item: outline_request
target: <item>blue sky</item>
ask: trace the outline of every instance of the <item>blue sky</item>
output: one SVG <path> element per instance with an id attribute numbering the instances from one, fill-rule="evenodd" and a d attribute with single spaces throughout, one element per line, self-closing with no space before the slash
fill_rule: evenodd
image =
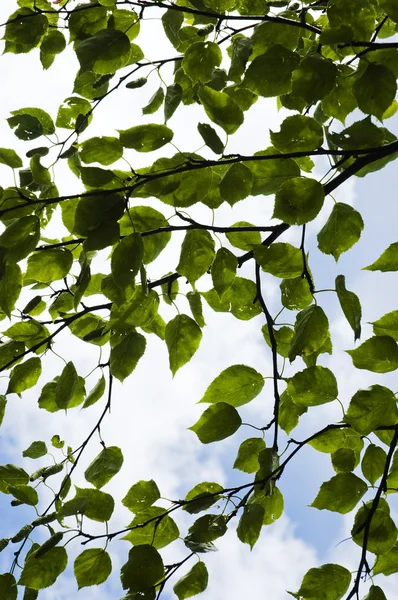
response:
<path id="1" fill-rule="evenodd" d="M 126 453 L 123 471 L 104 489 L 121 499 L 136 480 L 154 478 L 165 498 L 179 498 L 198 482 L 206 480 L 231 485 L 245 480 L 242 473 L 230 471 L 241 440 L 253 433 L 246 428 L 220 444 L 201 446 L 195 435 L 186 429 L 201 415 L 204 405 L 196 405 L 207 386 L 221 370 L 235 363 L 249 364 L 265 375 L 271 375 L 270 353 L 261 336 L 262 317 L 247 322 L 237 321 L 230 315 L 215 314 L 206 308 L 206 326 L 200 349 L 194 359 L 172 379 L 168 367 L 167 353 L 163 343 L 151 337 L 147 352 L 131 378 L 122 385 L 116 382 L 112 413 L 104 425 L 103 435 L 107 445 L 121 445 Z M 359 549 L 349 542 L 336 545 L 349 535 L 353 514 L 346 517 L 309 508 L 321 484 L 333 474 L 328 456 L 304 448 L 285 472 L 281 485 L 285 498 L 286 513 L 277 523 L 263 532 L 253 552 L 239 542 L 233 531 L 216 543 L 220 551 L 204 557 L 210 573 L 209 589 L 201 596 L 204 600 L 258 596 L 261 588 L 273 600 L 286 599 L 285 589 L 297 589 L 304 574 L 311 566 L 334 561 L 356 567 Z M 365 229 L 359 243 L 337 262 L 317 251 L 315 235 L 329 215 L 333 200 L 328 199 L 322 212 L 308 228 L 308 249 L 317 289 L 333 287 L 335 276 L 340 273 L 346 276 L 347 287 L 360 295 L 363 309 L 364 338 L 372 333 L 367 323 L 396 308 L 396 275 L 366 272 L 359 270 L 375 260 L 388 245 L 397 240 L 396 164 L 390 163 L 383 171 L 345 184 L 333 194 L 336 200 L 354 204 L 364 217 Z M 56 432 L 75 448 L 95 422 L 101 407 L 85 412 L 51 415 L 37 409 L 36 402 L 41 386 L 60 371 L 62 363 L 56 356 L 48 354 L 46 370 L 37 388 L 25 393 L 22 399 L 10 397 L 0 444 L 0 463 L 15 462 L 32 471 L 40 461 L 21 460 L 21 452 L 35 439 L 49 440 Z M 72 80 L 78 64 L 69 52 L 61 55 L 47 73 L 42 72 L 37 52 L 25 56 L 3 55 L 1 61 L 4 94 L 0 103 L 2 147 L 14 147 L 23 156 L 29 147 L 15 138 L 4 120 L 12 109 L 30 106 L 44 107 L 54 118 L 60 101 L 71 94 Z M 340 399 L 346 404 L 356 390 L 376 383 L 390 381 L 393 390 L 397 389 L 394 373 L 386 378 L 363 371 L 353 372 L 351 360 L 343 350 L 353 348 L 353 336 L 334 295 L 327 292 L 318 296 L 318 301 L 328 314 L 335 350 L 333 357 L 325 355 L 320 363 L 333 369 L 339 381 Z M 123 91 L 115 98 L 101 104 L 86 135 L 107 134 L 142 122 L 141 109 L 158 85 L 155 74 L 143 90 Z M 247 154 L 268 147 L 268 128 L 276 130 L 286 113 L 276 111 L 275 102 L 262 100 L 249 114 L 245 127 L 231 138 L 228 150 Z M 105 586 L 77 591 L 69 569 L 53 587 L 40 595 L 45 600 L 83 599 L 112 600 L 121 595 L 116 576 Z M 267 224 L 273 209 L 272 197 L 257 197 L 233 206 L 222 206 L 217 217 L 217 224 L 229 225 L 242 219 Z M 170 123 L 176 130 L 176 145 L 184 149 L 201 146 L 195 130 L 197 119 L 204 117 L 197 106 L 187 108 Z M 98 353 L 88 354 L 85 345 L 63 334 L 59 345 L 66 360 L 76 359 L 79 374 L 86 375 L 96 364 Z M 317 408 L 294 432 L 294 438 L 301 439 L 341 416 L 337 402 Z M 268 383 L 259 397 L 242 410 L 243 420 L 262 426 L 272 415 L 272 393 Z M 9 510 L 9 497 L 0 495 L 0 509 L 7 517 L 5 536 L 14 533 L 32 513 L 23 507 Z M 153 268 L 153 278 L 161 276 L 178 262 L 178 245 L 171 244 Z M 152 34 L 147 34 L 142 43 L 154 60 L 170 51 Z M 84 455 L 75 483 L 84 488 L 83 470 L 102 448 L 95 438 Z M 62 192 L 79 192 L 78 181 L 61 167 L 55 173 Z M 267 277 L 266 294 L 272 313 L 279 309 L 279 283 Z M 116 572 L 124 560 L 128 542 L 113 542 L 110 548 Z M 114 514 L 111 531 L 126 526 L 133 517 L 123 507 Z M 177 561 L 186 555 L 181 543 L 165 550 L 166 562 Z M 198 220 L 211 222 L 210 210 L 194 206 L 188 212 Z M 1 0 L 0 17 L 1 23 L 15 9 L 14 0 Z M 0 568 L 7 571 L 13 554 L 7 550 L 0 555 Z M 1 186 L 12 185 L 9 170 L 0 165 Z M 183 512 L 178 521 L 183 536 L 191 522 Z M 398 118 L 392 118 L 384 124 L 398 136 Z M 297 244 L 299 232 L 290 231 L 281 239 Z M 149 164 L 154 155 L 134 157 L 139 165 Z M 246 264 L 240 274 L 252 278 L 254 265 Z M 286 375 L 305 367 L 298 358 Z M 157 202 L 152 205 L 170 216 L 170 208 Z M 280 319 L 294 323 L 294 314 L 286 311 Z M 390 578 L 386 592 L 398 583 L 397 576 Z M 211 287 L 205 279 L 198 286 L 201 291 Z M 175 315 L 168 307 L 163 316 L 171 318 Z M 88 389 L 95 383 L 95 375 L 88 379 Z M 397 501 L 392 501 L 396 517 L 398 512 Z M 92 524 L 94 530 L 102 533 L 102 527 Z M 325 172 L 321 162 L 316 174 Z M 82 551 L 78 544 L 72 552 Z M 155 20 L 147 27 L 157 27 Z"/>

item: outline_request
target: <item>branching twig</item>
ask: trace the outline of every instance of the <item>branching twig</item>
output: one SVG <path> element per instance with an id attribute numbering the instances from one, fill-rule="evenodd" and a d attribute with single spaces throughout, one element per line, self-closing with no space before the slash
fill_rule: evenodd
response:
<path id="1" fill-rule="evenodd" d="M 256 262 L 255 269 L 255 273 L 257 296 L 257 300 L 260 304 L 264 313 L 265 314 L 272 353 L 273 375 L 274 399 L 274 436 L 273 447 L 276 452 L 278 449 L 278 438 L 279 424 L 278 420 L 279 414 L 280 398 L 278 386 L 279 373 L 278 368 L 277 342 L 275 338 L 274 329 L 274 321 L 267 307 L 262 294 L 260 265 Z"/>

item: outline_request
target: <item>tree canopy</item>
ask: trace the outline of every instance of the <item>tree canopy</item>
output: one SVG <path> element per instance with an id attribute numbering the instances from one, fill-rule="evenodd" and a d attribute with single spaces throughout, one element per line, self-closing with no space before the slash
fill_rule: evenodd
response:
<path id="1" fill-rule="evenodd" d="M 211 589 L 205 554 L 216 549 L 214 542 L 229 530 L 252 549 L 263 528 L 271 527 L 285 512 L 281 487 L 302 448 L 329 454 L 335 474 L 320 485 L 311 507 L 350 516 L 352 546 L 361 548 L 354 573 L 345 564 L 322 564 L 303 573 L 300 589 L 288 591 L 296 600 L 386 600 L 379 575 L 392 576 L 398 572 L 397 527 L 390 513 L 391 499 L 398 490 L 398 407 L 388 374 L 398 369 L 398 310 L 379 315 L 366 339 L 361 338 L 362 304 L 343 273 L 329 281 L 328 291 L 334 294 L 352 331 L 351 368 L 376 374 L 373 385 L 342 399 L 346 376 L 327 363 L 334 352 L 328 314 L 330 308 L 312 273 L 308 242 L 310 228 L 329 197 L 349 180 L 379 171 L 398 156 L 398 139 L 384 124 L 397 111 L 398 43 L 398 6 L 395 0 L 85 0 L 18 0 L 3 27 L 4 53 L 17 54 L 22 73 L 27 52 L 55 73 L 61 53 L 70 53 L 77 71 L 69 83 L 70 92 L 54 115 L 39 107 L 20 107 L 20 97 L 7 120 L 17 139 L 15 148 L 0 148 L 0 163 L 13 170 L 14 185 L 0 189 L 0 317 L 3 325 L 0 348 L 3 393 L 0 397 L 0 423 L 12 398 L 35 388 L 39 414 L 65 411 L 72 422 L 102 404 L 99 418 L 76 448 L 52 431 L 23 450 L 20 464 L 0 464 L 0 492 L 8 496 L 12 509 L 24 504 L 27 520 L 12 537 L 0 539 L 0 550 L 13 556 L 9 571 L 0 575 L 1 600 L 34 600 L 66 570 L 72 549 L 83 543 L 72 562 L 77 589 L 104 584 L 114 570 L 108 544 L 117 538 L 129 541 L 120 575 L 125 600 L 156 600 L 168 593 L 181 600 Z M 198 444 L 216 444 L 240 431 L 243 437 L 230 466 L 242 473 L 239 485 L 200 480 L 179 499 L 165 499 L 152 477 L 132 483 L 122 468 L 127 448 L 109 445 L 100 428 L 111 415 L 115 384 L 131 376 L 155 337 L 166 347 L 170 370 L 178 386 L 179 371 L 194 358 L 203 337 L 212 335 L 204 320 L 211 313 L 229 313 L 231 319 L 257 322 L 269 361 L 262 372 L 242 361 L 237 347 L 235 362 L 207 382 L 202 415 L 190 428 Z M 315 232 L 318 251 L 336 262 L 359 241 L 365 224 L 359 211 L 346 202 L 334 201 L 325 222 Z M 108 100 L 128 91 L 134 104 L 139 89 L 156 81 L 155 91 L 142 108 L 142 120 L 135 122 L 123 113 L 124 127 L 96 124 L 96 115 Z M 258 195 L 273 204 L 273 215 L 265 225 L 262 214 L 228 224 L 218 219 L 220 207 L 246 203 Z M 304 414 L 309 422 L 320 404 L 340 404 L 340 417 L 299 440 L 290 436 Z M 249 117 L 261 105 L 266 112 L 272 101 L 285 116 L 265 147 Z M 79 359 L 58 361 L 56 375 L 48 365 L 50 357 L 62 355 L 64 343 L 75 343 L 99 357 L 94 372 L 84 377 Z M 122 503 L 133 515 L 123 529 L 113 527 L 115 498 L 103 489 L 114 477 L 125 491 Z M 398 271 L 398 241 L 394 241 L 370 264 L 356 265 L 369 271 Z M 271 409 L 270 421 L 243 422 L 241 408 L 258 397 Z M 169 51 L 155 59 L 143 50 L 154 19 L 160 36 L 151 43 Z M 88 447 L 97 447 L 96 457 L 84 471 L 85 488 L 73 485 Z M 167 565 L 162 549 L 174 543 L 184 546 L 184 558 Z M 167 270 L 160 277 L 157 258 L 167 249 Z M 270 298 L 269 283 L 278 288 L 278 309 Z M 189 514 L 189 529 L 179 526 L 180 511 Z M 246 143 L 233 144 L 235 132 L 246 133 Z M 73 174 L 78 192 L 66 189 Z M 194 127 L 196 137 L 184 134 L 184 127 Z"/>

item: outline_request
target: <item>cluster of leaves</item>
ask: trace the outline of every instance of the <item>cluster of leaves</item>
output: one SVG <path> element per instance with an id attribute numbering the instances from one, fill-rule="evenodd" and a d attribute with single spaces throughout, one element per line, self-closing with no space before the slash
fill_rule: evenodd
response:
<path id="1" fill-rule="evenodd" d="M 317 362 L 332 351 L 328 317 L 319 302 L 305 247 L 305 228 L 321 211 L 325 197 L 353 176 L 364 177 L 398 156 L 398 140 L 382 123 L 397 111 L 398 44 L 380 41 L 398 31 L 398 12 L 395 0 L 345 0 L 291 2 L 283 0 L 125 0 L 91 0 L 78 4 L 72 0 L 19 0 L 4 29 L 5 53 L 25 54 L 38 47 L 43 68 L 48 70 L 70 43 L 79 63 L 71 94 L 59 108 L 55 120 L 40 107 L 14 109 L 7 123 L 19 139 L 35 143 L 23 159 L 12 149 L 0 148 L 0 162 L 14 170 L 20 184 L 0 190 L 0 218 L 4 226 L 0 239 L 0 316 L 5 322 L 0 349 L 0 370 L 10 374 L 4 395 L 0 397 L 0 421 L 4 415 L 9 394 L 22 394 L 38 384 L 45 358 L 63 330 L 103 350 L 107 357 L 96 385 L 88 392 L 76 365 L 69 361 L 58 375 L 40 387 L 38 408 L 52 412 L 105 403 L 98 423 L 78 448 L 68 447 L 55 435 L 51 445 L 62 454 L 59 461 L 30 474 L 17 465 L 0 465 L 0 491 L 13 497 L 12 505 L 38 506 L 41 486 L 51 476 L 63 477 L 50 505 L 10 539 L 0 539 L 0 551 L 10 543 L 18 545 L 10 572 L 0 575 L 0 598 L 16 600 L 18 586 L 26 588 L 24 598 L 37 598 L 41 589 L 52 586 L 69 561 L 64 538 L 99 543 L 76 556 L 74 571 L 79 588 L 104 583 L 112 571 L 111 559 L 102 543 L 121 536 L 133 545 L 120 572 L 126 600 L 159 598 L 169 579 L 193 556 L 199 560 L 173 586 L 179 600 L 206 590 L 209 574 L 198 554 L 213 550 L 215 540 L 226 533 L 230 521 L 238 517 L 237 538 L 253 547 L 263 526 L 269 526 L 283 514 L 283 498 L 277 484 L 286 466 L 304 445 L 329 454 L 336 474 L 322 485 L 311 506 L 344 514 L 355 510 L 351 539 L 363 549 L 355 577 L 343 565 L 329 564 L 308 571 L 294 597 L 307 600 L 359 598 L 362 577 L 398 572 L 397 528 L 390 515 L 388 494 L 398 491 L 398 412 L 395 394 L 382 384 L 355 392 L 339 424 L 329 424 L 301 442 L 289 439 L 290 454 L 280 463 L 279 432 L 291 433 L 302 415 L 315 406 L 337 400 L 338 384 L 333 371 Z M 122 381 L 133 373 L 154 334 L 166 343 L 172 375 L 192 359 L 200 344 L 204 326 L 203 299 L 212 311 L 226 312 L 243 321 L 258 317 L 272 359 L 274 387 L 273 421 L 260 427 L 264 435 L 242 441 L 233 467 L 249 475 L 247 484 L 227 489 L 215 482 L 199 482 L 186 496 L 167 507 L 159 506 L 160 492 L 154 480 L 139 481 L 128 490 L 122 502 L 135 516 L 126 529 L 92 536 L 86 529 L 86 518 L 107 524 L 114 510 L 114 497 L 101 490 L 123 467 L 122 449 L 105 446 L 84 473 L 88 486 L 69 497 L 73 472 L 111 407 L 113 378 Z M 204 445 L 233 435 L 243 423 L 238 409 L 261 394 L 266 375 L 247 365 L 235 364 L 225 369 L 210 384 L 201 401 L 209 405 L 191 429 Z M 175 67 L 169 81 L 162 83 L 142 111 L 155 121 L 119 130 L 115 136 L 86 136 L 97 106 L 124 86 L 133 94 L 168 63 Z M 270 97 L 290 112 L 277 131 L 270 132 L 272 146 L 249 155 L 227 155 L 228 138 L 244 125 L 245 113 Z M 398 313 L 396 309 L 373 322 L 373 335 L 350 352 L 354 368 L 381 374 L 398 369 Z M 180 210 L 199 204 L 216 211 L 225 201 L 231 206 L 257 194 L 274 196 L 274 224 L 262 226 L 242 221 L 226 226 L 205 225 Z M 339 201 L 318 233 L 318 250 L 337 259 L 360 239 L 364 224 L 358 211 Z M 202 121 L 196 125 L 209 159 L 184 148 L 170 152 L 174 131 L 168 124 L 176 112 L 193 103 L 202 109 Z M 163 31 L 177 56 L 148 61 L 136 41 L 152 7 L 161 18 Z M 183 538 L 189 554 L 178 564 L 164 565 L 160 550 L 181 536 L 171 513 L 180 508 L 197 517 Z M 337 276 L 334 290 L 356 341 L 361 335 L 361 304 L 356 294 L 346 288 L 344 275 Z M 280 280 L 281 308 L 295 315 L 295 326 L 279 325 L 269 312 L 263 290 L 262 271 Z M 169 274 L 157 280 L 150 277 L 152 265 L 170 242 L 174 230 L 186 233 Z M 81 182 L 81 194 L 60 196 L 52 175 L 62 161 Z M 398 242 L 393 242 L 367 270 L 398 271 Z M 145 168 L 124 170 L 114 163 L 165 148 L 165 155 Z M 312 176 L 314 157 L 328 156 L 331 166 L 326 184 Z M 45 228 L 58 211 L 62 216 L 64 237 L 48 239 Z M 290 226 L 302 228 L 301 247 L 277 240 Z M 91 273 L 97 251 L 111 251 L 106 273 Z M 177 307 L 181 294 L 187 298 L 190 314 L 178 311 L 166 324 L 164 307 Z M 48 455 L 45 442 L 35 441 L 23 454 L 33 460 Z M 141 200 L 154 197 L 173 209 L 173 221 Z M 251 260 L 255 265 L 254 280 L 238 276 L 238 268 Z M 282 378 L 281 364 L 303 361 L 302 369 Z M 47 528 L 48 538 L 41 546 L 29 536 L 38 528 Z M 372 584 L 367 600 L 386 598 L 381 588 Z M 189 291 L 178 292 L 181 277 L 188 281 Z M 90 296 L 102 297 L 96 305 L 86 303 Z M 352 112 L 355 120 L 346 128 L 345 120 Z M 356 508 L 368 490 L 370 499 Z M 367 553 L 376 555 L 370 568 Z M 74 529 L 64 520 L 73 517 Z"/>

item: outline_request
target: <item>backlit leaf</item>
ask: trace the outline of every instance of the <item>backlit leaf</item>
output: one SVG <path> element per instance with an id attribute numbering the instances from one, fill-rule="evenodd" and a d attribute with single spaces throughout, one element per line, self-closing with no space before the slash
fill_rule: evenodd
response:
<path id="1" fill-rule="evenodd" d="M 326 254 L 331 254 L 337 261 L 341 254 L 351 248 L 359 239 L 364 226 L 361 215 L 349 205 L 342 203 L 336 203 L 327 221 L 317 236 L 319 249 Z"/>
<path id="2" fill-rule="evenodd" d="M 398 368 L 398 346 L 394 339 L 386 335 L 374 336 L 367 340 L 356 349 L 346 351 L 352 358 L 354 366 L 359 369 L 364 369 L 378 373 L 385 373 L 390 372 Z"/>
<path id="3" fill-rule="evenodd" d="M 208 582 L 208 573 L 205 564 L 201 561 L 199 561 L 181 578 L 177 582 L 174 586 L 173 589 L 179 600 L 184 600 L 202 592 L 207 588 Z"/>
<path id="4" fill-rule="evenodd" d="M 304 577 L 299 590 L 294 596 L 298 598 L 302 596 L 306 600 L 317 600 L 322 595 L 323 600 L 339 600 L 343 597 L 349 586 L 351 581 L 351 573 L 345 568 L 337 564 L 326 564 L 316 568 L 311 568 Z"/>
<path id="5" fill-rule="evenodd" d="M 202 333 L 200 328 L 194 320 L 184 314 L 177 316 L 167 324 L 165 332 L 165 339 L 169 354 L 169 364 L 173 375 L 192 358 L 199 346 L 202 337 Z"/>
<path id="6" fill-rule="evenodd" d="M 367 390 L 360 390 L 354 394 L 351 400 L 345 416 L 344 421 L 350 424 L 356 431 L 362 435 L 367 435 L 376 428 L 383 425 L 395 425 L 398 420 L 398 410 L 395 397 L 391 390 L 383 386 L 377 385 L 373 385 Z"/>
<path id="7" fill-rule="evenodd" d="M 104 448 L 96 458 L 92 462 L 86 470 L 84 474 L 87 481 L 93 484 L 98 490 L 111 480 L 121 469 L 123 462 L 123 456 L 120 448 L 114 446 Z"/>
<path id="8" fill-rule="evenodd" d="M 234 407 L 238 407 L 249 402 L 257 396 L 261 391 L 264 384 L 264 377 L 254 369 L 245 365 L 233 365 L 222 371 L 213 381 L 209 386 L 200 402 L 215 404 L 219 402 L 226 403 Z"/>
<path id="9" fill-rule="evenodd" d="M 361 330 L 361 323 L 362 311 L 360 301 L 356 294 L 346 289 L 345 284 L 345 277 L 342 275 L 337 275 L 335 283 L 337 295 L 344 314 L 354 333 L 354 341 L 360 338 Z"/>
<path id="10" fill-rule="evenodd" d="M 107 580 L 112 570 L 112 563 L 109 554 L 103 549 L 90 548 L 85 550 L 80 554 L 77 557 L 74 562 L 74 573 L 78 585 L 78 589 L 93 585 L 98 585 Z"/>

